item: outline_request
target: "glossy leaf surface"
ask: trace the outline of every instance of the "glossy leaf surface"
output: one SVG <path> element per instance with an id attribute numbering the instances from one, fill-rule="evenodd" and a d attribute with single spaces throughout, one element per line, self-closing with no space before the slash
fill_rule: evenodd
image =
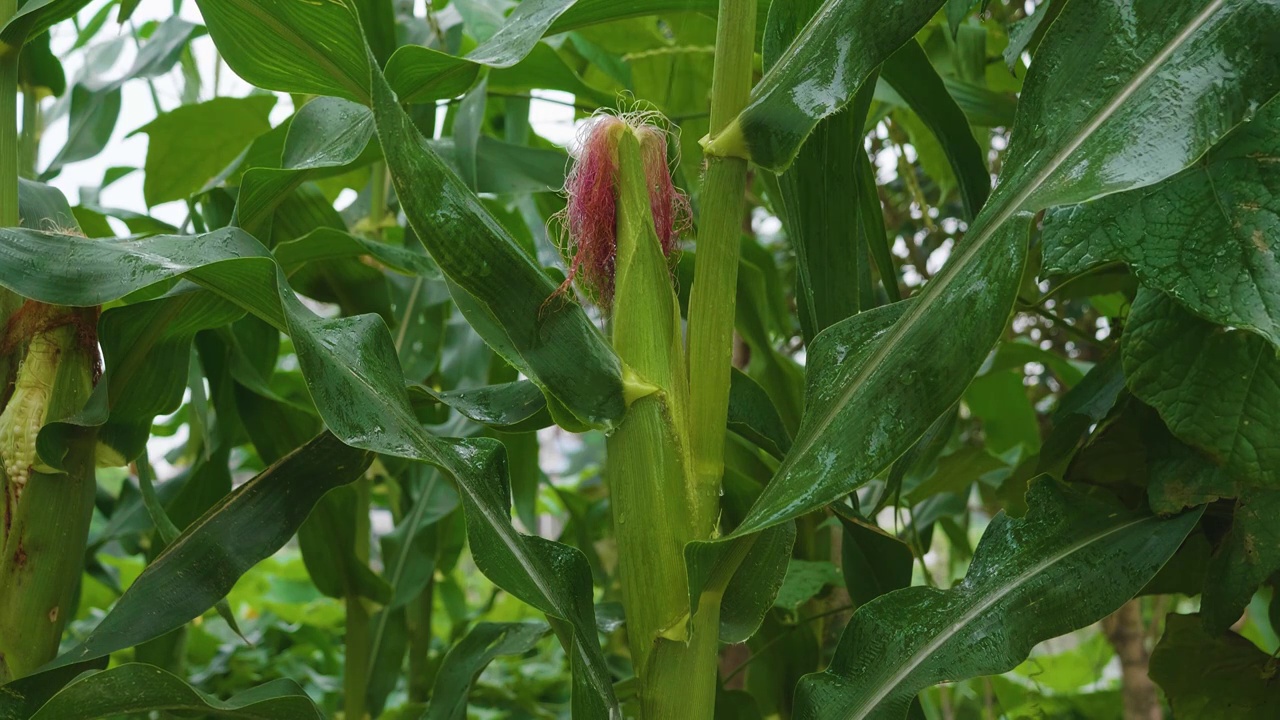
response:
<path id="1" fill-rule="evenodd" d="M 320 720 L 324 716 L 297 683 L 287 679 L 277 679 L 245 691 L 224 702 L 192 687 L 180 678 L 158 667 L 137 663 L 127 663 L 113 668 L 81 676 L 60 691 L 37 711 L 30 720 L 56 720 L 72 717 L 88 720 L 115 717 L 125 714 L 163 711 L 201 713 L 220 717 L 267 720 Z"/>
<path id="2" fill-rule="evenodd" d="M 849 622 L 828 671 L 804 678 L 797 691 L 797 718 L 901 718 L 918 691 L 937 682 L 1004 672 L 1019 664 L 1037 642 L 1098 621 L 1138 592 L 1176 550 L 1200 516 L 1196 511 L 1165 520 L 1149 515 L 1126 513 L 1116 503 L 1091 497 L 1044 478 L 1033 483 L 1027 500 L 1031 510 L 1022 520 L 999 514 L 986 529 L 963 582 L 947 591 L 919 586 L 885 594 L 861 607 Z"/>
<path id="3" fill-rule="evenodd" d="M 1137 397 L 1154 407 L 1176 437 L 1208 454 L 1242 480 L 1274 489 L 1280 481 L 1280 446 L 1272 410 L 1280 401 L 1280 362 L 1272 345 L 1257 335 L 1241 330 L 1226 330 L 1195 317 L 1160 292 L 1143 289 L 1135 302 L 1122 350 L 1127 384 Z"/>
<path id="4" fill-rule="evenodd" d="M 1273 244 L 1280 230 L 1280 118 L 1280 102 L 1272 101 L 1250 122 L 1241 125 L 1190 168 L 1162 182 L 1092 202 L 1055 210 L 1045 218 L 1045 263 L 1047 272 L 1077 274 L 1106 262 L 1125 261 L 1144 284 L 1172 296 L 1196 314 L 1213 322 L 1256 331 L 1276 345 L 1280 343 L 1280 267 Z"/>

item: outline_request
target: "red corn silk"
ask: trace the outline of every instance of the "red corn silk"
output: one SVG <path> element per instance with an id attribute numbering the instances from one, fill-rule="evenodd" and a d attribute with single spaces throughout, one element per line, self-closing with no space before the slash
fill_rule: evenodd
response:
<path id="1" fill-rule="evenodd" d="M 655 230 L 665 256 L 673 260 L 679 248 L 679 239 L 691 226 L 689 199 L 674 186 L 667 160 L 667 131 L 645 122 L 644 115 L 628 117 L 600 115 L 587 123 L 581 131 L 574 164 L 566 180 L 567 206 L 561 218 L 565 236 L 562 249 L 569 265 L 568 276 L 555 295 L 562 295 L 572 283 L 597 306 L 608 312 L 612 304 L 616 263 L 618 194 L 618 142 L 621 134 L 628 126 L 639 137 Z"/>

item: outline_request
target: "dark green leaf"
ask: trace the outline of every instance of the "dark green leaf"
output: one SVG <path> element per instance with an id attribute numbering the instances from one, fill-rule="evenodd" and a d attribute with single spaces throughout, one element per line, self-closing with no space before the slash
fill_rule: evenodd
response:
<path id="1" fill-rule="evenodd" d="M 1167 617 L 1164 635 L 1150 657 L 1150 676 L 1165 691 L 1176 717 L 1188 720 L 1269 720 L 1280 713 L 1280 688 L 1275 681 L 1274 658 L 1261 651 L 1248 640 L 1232 632 L 1219 635 L 1207 631 L 1197 616 L 1171 614 Z"/>
<path id="2" fill-rule="evenodd" d="M 1249 122 L 1241 125 L 1190 168 L 1158 184 L 1110 196 L 1094 202 L 1055 210 L 1046 216 L 1044 233 L 1045 273 L 1076 274 L 1105 263 L 1124 260 L 1145 286 L 1170 294 L 1196 314 L 1220 324 L 1253 330 L 1280 346 L 1280 264 L 1272 247 L 1280 232 L 1280 101 L 1271 101 Z"/>
<path id="3" fill-rule="evenodd" d="M 472 685 L 487 665 L 497 656 L 522 654 L 532 649 L 551 629 L 544 623 L 484 623 L 476 624 L 446 655 L 437 676 L 432 696 L 423 720 L 459 720 L 466 717 L 467 696 Z"/>
<path id="4" fill-rule="evenodd" d="M 864 605 L 880 595 L 910 586 L 913 558 L 912 552 L 904 542 L 876 527 L 857 519 L 838 514 L 844 530 L 843 541 L 841 547 L 841 561 L 845 584 L 851 599 L 856 606 Z"/>
<path id="5" fill-rule="evenodd" d="M 372 455 L 345 445 L 326 432 L 237 489 L 185 530 L 143 572 L 103 620 L 80 644 L 47 666 L 47 670 L 106 655 L 159 636 L 199 616 L 228 594 L 239 577 L 256 563 L 274 553 L 291 538 L 319 498 L 332 488 L 355 480 L 371 462 Z"/>
<path id="6" fill-rule="evenodd" d="M 728 415 L 728 428 L 781 460 L 790 448 L 791 440 L 770 398 L 761 386 L 748 376 L 736 370 L 732 371 Z"/>
<path id="7" fill-rule="evenodd" d="M 1027 517 L 1017 520 L 998 514 L 987 528 L 964 580 L 948 591 L 919 586 L 888 593 L 858 608 L 845 631 L 828 671 L 803 678 L 797 692 L 797 718 L 901 718 L 919 691 L 938 682 L 1006 672 L 1021 662 L 1036 643 L 1096 622 L 1133 597 L 1173 554 L 1199 518 L 1201 512 L 1191 512 L 1165 521 L 1150 515 L 1128 513 L 1114 502 L 1094 498 L 1043 478 L 1030 486 Z"/>
<path id="8" fill-rule="evenodd" d="M 916 113 L 937 139 L 946 155 L 959 186 L 966 217 L 971 219 L 978 214 L 990 193 L 991 181 L 985 158 L 964 115 L 918 43 L 910 41 L 888 58 L 882 67 L 881 75 Z"/>
<path id="9" fill-rule="evenodd" d="M 1239 619 L 1258 588 L 1280 568 L 1280 523 L 1275 522 L 1280 515 L 1280 491 L 1247 491 L 1237 502 L 1231 528 L 1210 562 L 1203 593 L 1201 613 L 1205 627 L 1210 631 L 1224 632 Z"/>
<path id="10" fill-rule="evenodd" d="M 579 306 L 565 298 L 555 297 L 557 283 L 542 271 L 480 202 L 425 144 L 423 138 L 397 103 L 381 74 L 375 73 L 374 88 L 377 128 L 402 208 L 410 223 L 446 277 L 467 297 L 457 303 L 486 341 L 551 396 L 561 402 L 578 421 L 602 428 L 610 428 L 623 416 L 622 371 L 619 360 Z"/>
<path id="11" fill-rule="evenodd" d="M 1280 407 L 1280 361 L 1272 344 L 1248 331 L 1224 329 L 1192 315 L 1167 296 L 1144 288 L 1137 295 L 1122 346 L 1124 369 L 1128 385 L 1135 395 L 1155 408 L 1176 437 L 1210 455 L 1240 480 L 1273 488 L 1280 487 L 1280 444 L 1274 408 Z"/>
<path id="12" fill-rule="evenodd" d="M 848 201 L 847 195 L 854 187 L 859 197 L 864 191 L 858 165 L 866 160 L 863 146 L 864 128 L 874 85 L 868 82 L 849 107 L 819 122 L 789 169 L 778 176 L 782 217 L 797 258 L 797 295 L 807 339 L 862 309 L 862 297 L 872 291 L 861 286 L 870 283 L 867 243 L 881 240 L 867 237 L 864 208 L 860 203 Z M 822 4 L 819 0 L 801 0 L 773 4 L 765 32 L 764 59 L 766 69 L 775 63 Z M 878 201 L 875 206 L 875 218 L 881 217 Z"/>
<path id="13" fill-rule="evenodd" d="M 128 663 L 110 669 L 82 675 L 57 693 L 32 716 L 30 720 L 62 720 L 73 717 L 82 720 L 117 717 L 125 714 L 144 713 L 160 711 L 197 713 L 220 717 L 271 720 L 321 720 L 324 716 L 298 684 L 291 679 L 277 679 L 242 692 L 224 702 L 192 687 L 180 678 L 155 666 L 138 663 Z"/>
<path id="14" fill-rule="evenodd" d="M 749 105 L 728 128 L 713 140 L 712 148 L 728 139 L 744 144 L 751 159 L 761 166 L 778 173 L 787 168 L 818 122 L 840 110 L 853 99 L 856 90 L 886 58 L 913 37 L 943 4 L 944 0 L 826 0 L 775 65 L 769 70 L 753 90 Z M 876 32 L 864 32 L 872 26 Z"/>
<path id="15" fill-rule="evenodd" d="M 393 587 L 356 556 L 356 520 L 357 508 L 362 508 L 356 495 L 358 491 L 350 486 L 336 487 L 320 499 L 298 531 L 299 546 L 310 577 L 318 589 L 327 596 L 338 598 L 365 597 L 385 605 L 391 601 Z"/>

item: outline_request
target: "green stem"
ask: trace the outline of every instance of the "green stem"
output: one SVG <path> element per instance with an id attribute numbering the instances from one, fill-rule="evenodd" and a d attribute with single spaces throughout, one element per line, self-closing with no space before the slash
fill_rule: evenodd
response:
<path id="1" fill-rule="evenodd" d="M 42 118 L 40 110 L 40 102 L 37 91 L 33 86 L 23 85 L 23 117 L 20 147 L 19 176 L 31 180 L 36 179 L 36 168 L 38 160 L 39 146 L 42 133 Z"/>
<path id="2" fill-rule="evenodd" d="M 63 628 L 74 613 L 73 599 L 81 574 L 96 488 L 94 468 L 94 433 L 88 430 L 71 437 L 61 471 L 43 471 L 35 453 L 35 433 L 44 422 L 65 419 L 81 410 L 92 389 L 93 359 L 80 330 L 97 319 L 96 309 L 65 309 L 35 304 L 30 311 L 59 324 L 30 338 L 9 404 L 0 415 L 0 436 L 6 436 L 0 480 L 3 491 L 4 522 L 0 531 L 0 684 L 27 675 L 56 656 Z M 9 473 L 15 468 L 25 469 L 15 476 Z"/>
<path id="3" fill-rule="evenodd" d="M 435 581 L 433 573 L 422 593 L 416 598 L 409 602 L 406 608 L 409 637 L 409 661 L 408 694 L 411 703 L 424 703 L 428 699 L 433 680 L 430 668 L 430 649 L 432 637 L 432 625 L 434 590 Z"/>
<path id="4" fill-rule="evenodd" d="M 0 44 L 0 227 L 13 227 L 19 224 L 18 205 L 18 173 L 19 151 L 17 127 L 18 62 L 20 48 Z M 0 0 L 0 26 L 5 25 L 17 10 L 17 0 Z"/>
<path id="5" fill-rule="evenodd" d="M 370 208 L 368 219 L 370 226 L 370 233 L 374 239 L 381 239 L 382 235 L 381 223 L 385 215 L 387 204 L 387 186 L 389 178 L 385 161 L 377 161 L 371 167 L 371 185 Z"/>
<path id="6" fill-rule="evenodd" d="M 690 370 L 691 413 L 690 437 L 699 491 L 718 498 L 722 473 L 732 354 L 738 260 L 744 208 L 747 162 L 741 158 L 708 156 L 697 244 L 697 257 L 688 313 L 688 366 Z M 747 104 L 751 90 L 757 0 L 720 0 L 711 104 L 710 126 L 712 139 L 729 124 Z"/>
<path id="7" fill-rule="evenodd" d="M 350 590 L 345 600 L 346 612 L 344 687 L 344 711 L 346 720 L 363 720 L 366 714 L 367 684 L 371 662 L 371 631 L 370 614 L 363 600 L 355 590 Z M 371 481 L 365 477 L 356 481 L 357 499 L 355 511 L 355 526 L 354 549 L 356 557 L 361 563 L 367 563 L 370 555 L 370 509 Z"/>

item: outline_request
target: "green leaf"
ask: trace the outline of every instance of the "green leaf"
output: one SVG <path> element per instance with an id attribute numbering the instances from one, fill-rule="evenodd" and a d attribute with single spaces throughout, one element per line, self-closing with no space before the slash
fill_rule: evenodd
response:
<path id="1" fill-rule="evenodd" d="M 1029 514 L 1021 520 L 998 514 L 986 529 L 964 580 L 948 591 L 918 586 L 888 593 L 859 608 L 847 626 L 828 671 L 804 677 L 797 689 L 796 718 L 901 718 L 918 692 L 938 682 L 1001 673 L 1018 666 L 1036 643 L 1094 623 L 1134 596 L 1171 556 L 1201 516 L 1197 510 L 1165 521 L 1150 515 L 1129 513 L 1113 501 L 1092 497 L 1047 479 L 1034 481 L 1028 495 Z"/>
<path id="2" fill-rule="evenodd" d="M 1189 720 L 1268 720 L 1280 712 L 1280 687 L 1275 682 L 1274 658 L 1260 650 L 1248 640 L 1232 632 L 1218 635 L 1207 630 L 1198 616 L 1170 614 L 1166 620 L 1164 634 L 1150 656 L 1150 676 L 1165 692 L 1177 718 Z"/>
<path id="3" fill-rule="evenodd" d="M 819 122 L 789 169 L 778 176 L 780 211 L 797 259 L 797 297 L 807 338 L 860 311 L 863 296 L 873 294 L 867 244 L 880 239 L 868 237 L 867 221 L 881 218 L 878 200 L 874 208 L 874 218 L 867 217 L 866 207 L 845 197 L 853 187 L 860 198 L 863 193 L 859 164 L 865 161 L 864 128 L 875 82 L 865 84 L 856 99 L 845 109 Z M 765 68 L 773 66 L 821 4 L 820 0 L 808 0 L 772 4 L 763 47 Z M 884 236 L 882 225 L 878 234 Z"/>
<path id="4" fill-rule="evenodd" d="M 369 63 L 364 41 L 354 9 L 344 0 L 311 3 L 294 0 L 196 0 L 201 14 L 222 57 L 241 78 L 260 88 L 294 93 L 329 95 L 368 104 Z"/>
<path id="5" fill-rule="evenodd" d="M 958 183 L 966 218 L 976 218 L 991 191 L 991 180 L 983 152 L 975 139 L 967 119 L 930 62 L 926 54 L 915 41 L 910 41 L 884 61 L 880 76 L 891 85 L 926 125 L 940 143 Z"/>
<path id="6" fill-rule="evenodd" d="M 356 556 L 356 508 L 360 507 L 356 490 L 349 485 L 335 488 L 320 499 L 298 531 L 298 543 L 309 575 L 316 586 L 324 594 L 333 598 L 365 597 L 384 605 L 392 600 L 393 587 Z"/>
<path id="7" fill-rule="evenodd" d="M 1077 202 L 1161 179 L 1184 168 L 1280 89 L 1280 48 L 1259 47 L 1253 28 L 1280 23 L 1280 5 L 1242 0 L 1207 0 L 1198 7 L 1179 6 L 1176 13 L 1157 10 L 1153 0 L 1124 0 L 1096 11 L 1086 3 L 1071 3 L 1058 18 L 1027 79 L 1001 183 L 968 232 L 960 250 L 906 310 L 885 308 L 850 319 L 814 341 L 806 416 L 791 453 L 736 534 L 743 535 L 814 509 L 867 481 L 901 453 L 960 396 L 1005 325 L 1022 277 L 1030 212 L 1050 205 Z M 1235 70 L 1223 84 L 1216 69 L 1215 53 L 1229 53 Z M 1138 28 L 1133 35 L 1107 32 L 1126 18 L 1137 18 Z M 1093 53 L 1079 53 L 1080 45 L 1102 36 L 1108 41 Z M 1188 87 L 1185 77 L 1214 76 L 1214 81 Z M 1166 111 L 1173 97 L 1185 112 Z M 856 441 L 847 434 L 847 424 L 855 422 Z M 1098 55 L 1114 60 L 1097 64 Z"/>
<path id="8" fill-rule="evenodd" d="M 731 375 L 728 417 L 728 429 L 755 444 L 780 460 L 790 448 L 791 440 L 775 407 L 765 390 L 749 376 L 735 369 Z"/>
<path id="9" fill-rule="evenodd" d="M 181 533 L 143 572 L 95 629 L 78 645 L 44 667 L 45 671 L 103 656 L 159 636 L 201 615 L 229 593 L 238 578 L 255 564 L 274 553 L 292 537 L 314 505 L 329 489 L 355 480 L 373 460 L 370 454 L 345 445 L 326 432 L 287 456 L 227 496 Z"/>
<path id="10" fill-rule="evenodd" d="M 252 140 L 270 129 L 268 116 L 277 101 L 273 95 L 256 95 L 243 98 L 218 98 L 196 105 L 181 106 L 156 118 L 136 131 L 149 136 L 145 169 L 144 196 L 149 206 L 173 200 L 182 200 L 201 190 L 234 160 Z"/>
<path id="11" fill-rule="evenodd" d="M 1201 606 L 1201 613 L 1205 627 L 1211 631 L 1224 632 L 1239 619 L 1258 588 L 1280 568 L 1280 527 L 1276 520 L 1280 515 L 1280 491 L 1259 490 L 1244 492 L 1236 504 L 1231 529 L 1211 560 L 1205 582 Z"/>
<path id="12" fill-rule="evenodd" d="M 127 663 L 110 669 L 82 675 L 58 692 L 32 716 L 30 720 L 56 720 L 72 717 L 83 720 L 116 717 L 127 714 L 157 712 L 189 712 L 221 717 L 269 720 L 321 720 L 324 716 L 299 685 L 291 679 L 277 679 L 244 691 L 224 702 L 192 687 L 180 678 L 155 666 L 138 663 Z"/>
<path id="13" fill-rule="evenodd" d="M 1041 46 L 1024 85 L 1005 167 L 991 205 L 1003 209 L 1034 209 L 1079 202 L 1153 183 L 1183 170 L 1280 91 L 1280 48 L 1262 40 L 1256 29 L 1280 23 L 1280 6 L 1269 0 L 1199 0 L 1171 5 L 1160 0 L 1098 0 L 1067 3 Z"/>
<path id="14" fill-rule="evenodd" d="M 530 651 L 551 629 L 544 623 L 499 623 L 483 622 L 475 625 L 445 656 L 437 675 L 429 704 L 422 720 L 459 720 L 466 717 L 467 697 L 472 685 L 490 662 L 499 655 L 519 655 Z"/>
<path id="15" fill-rule="evenodd" d="M 1139 398 L 1155 408 L 1175 436 L 1206 453 L 1243 482 L 1280 489 L 1280 432 L 1273 409 L 1280 406 L 1280 361 L 1272 344 L 1248 331 L 1224 329 L 1192 315 L 1167 296 L 1144 288 L 1135 299 L 1122 345 L 1124 370 L 1129 388 Z"/>
<path id="16" fill-rule="evenodd" d="M 247 170 L 242 178 L 235 210 L 235 223 L 260 238 L 270 238 L 272 213 L 289 194 L 305 182 L 345 172 L 353 167 L 364 157 L 374 135 L 373 114 L 364 106 L 337 98 L 318 98 L 303 106 L 295 115 L 289 125 L 278 167 L 255 167 Z"/>
<path id="17" fill-rule="evenodd" d="M 0 29 L 0 41 L 12 48 L 21 48 L 29 38 L 38 35 L 64 19 L 69 18 L 90 2 L 88 0 L 28 0 L 20 3 L 21 7 L 17 7 L 14 13 Z"/>
<path id="18" fill-rule="evenodd" d="M 841 557 L 844 580 L 851 599 L 856 606 L 861 606 L 886 593 L 908 587 L 911 582 L 913 558 L 912 552 L 904 542 L 875 526 L 855 518 L 837 513 L 844 530 Z"/>
<path id="19" fill-rule="evenodd" d="M 566 407 L 578 421 L 600 428 L 613 428 L 625 411 L 622 395 L 622 370 L 620 361 L 578 305 L 555 296 L 558 284 L 543 272 L 452 171 L 425 144 L 424 139 L 398 104 L 384 78 L 374 73 L 374 111 L 378 131 L 399 200 L 409 222 L 453 287 L 469 296 L 470 304 L 454 299 L 486 341 L 548 394 Z M 488 322 L 478 324 L 474 317 L 478 314 Z"/>
<path id="20" fill-rule="evenodd" d="M 423 386 L 415 386 L 412 391 L 414 395 L 421 393 L 434 401 L 447 405 L 472 421 L 497 429 L 509 432 L 519 432 L 539 429 L 553 425 L 547 409 L 546 400 L 536 385 L 528 381 L 518 381 L 510 383 L 451 391 L 439 391 Z"/>
<path id="21" fill-rule="evenodd" d="M 803 143 L 821 120 L 836 113 L 852 100 L 857 89 L 885 59 L 915 35 L 941 6 L 945 0 L 826 0 L 783 55 L 754 87 L 749 104 L 728 128 L 712 140 L 711 149 L 743 143 L 750 159 L 765 168 L 780 173 L 790 165 Z"/>
<path id="22" fill-rule="evenodd" d="M 833 564 L 827 561 L 815 561 L 792 559 L 789 563 L 781 586 L 773 603 L 774 607 L 781 608 L 791 612 L 797 611 L 799 606 L 813 598 L 828 586 L 841 584 L 840 570 Z"/>
<path id="23" fill-rule="evenodd" d="M 97 240 L 0 228 L 0 285 L 48 303 L 85 306 L 103 303 L 180 274 L 225 296 L 290 336 L 313 400 L 330 430 L 348 445 L 436 465 L 457 481 L 468 519 L 467 529 L 475 564 L 501 588 L 553 617 L 564 619 L 573 630 L 569 644 L 576 690 L 573 695 L 575 713 L 588 718 L 616 716 L 612 682 L 596 638 L 590 568 L 579 551 L 539 537 L 519 535 L 511 525 L 506 460 L 500 444 L 490 439 L 443 440 L 427 434 L 412 413 L 393 343 L 384 322 L 376 316 L 322 319 L 306 308 L 284 281 L 266 249 L 240 229 L 229 228 L 200 236 L 156 236 L 143 239 Z M 44 272 L 28 273 L 21 268 L 42 267 Z"/>
<path id="24" fill-rule="evenodd" d="M 1058 209 L 1046 215 L 1044 233 L 1045 273 L 1077 274 L 1108 262 L 1125 261 L 1144 285 L 1171 295 L 1197 315 L 1217 323 L 1255 331 L 1280 347 L 1280 264 L 1272 247 L 1280 231 L 1280 101 L 1271 101 L 1249 122 L 1241 125 L 1190 168 L 1158 184 L 1110 196 L 1094 202 Z"/>
<path id="25" fill-rule="evenodd" d="M 1012 73 L 1017 68 L 1024 52 L 1034 53 L 1047 30 L 1066 4 L 1067 0 L 1048 0 L 1036 7 L 1034 14 L 1009 25 L 1009 41 L 1003 53 L 1006 64 Z"/>
<path id="26" fill-rule="evenodd" d="M 1029 215 L 1008 223 L 999 240 L 974 260 L 965 279 L 956 283 L 932 281 L 919 298 L 861 313 L 824 331 L 809 345 L 805 413 L 790 452 L 735 535 L 743 535 L 802 514 L 833 501 L 865 483 L 905 451 L 962 394 L 1006 323 L 1024 263 Z"/>

